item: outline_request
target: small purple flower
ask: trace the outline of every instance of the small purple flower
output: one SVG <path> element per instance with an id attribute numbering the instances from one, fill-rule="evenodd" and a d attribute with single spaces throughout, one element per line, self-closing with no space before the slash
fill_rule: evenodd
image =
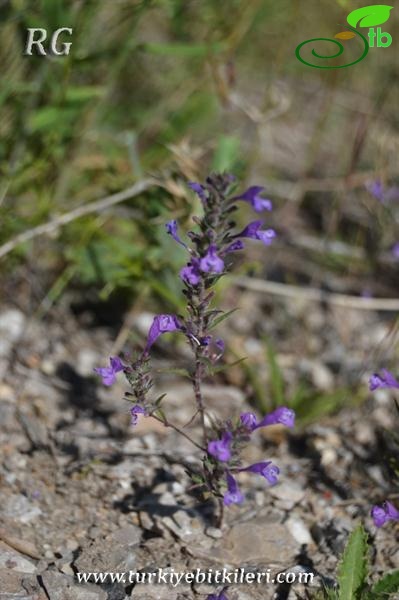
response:
<path id="1" fill-rule="evenodd" d="M 232 504 L 239 504 L 243 502 L 244 496 L 239 489 L 238 485 L 235 479 L 228 470 L 227 472 L 226 470 L 227 490 L 224 495 L 223 499 L 224 505 L 228 506 Z"/>
<path id="2" fill-rule="evenodd" d="M 260 194 L 264 189 L 264 187 L 258 186 L 250 186 L 244 193 L 232 199 L 234 200 L 242 200 L 248 202 L 253 207 L 256 212 L 261 212 L 265 210 L 272 211 L 272 204 L 270 200 L 261 197 Z"/>
<path id="3" fill-rule="evenodd" d="M 203 203 L 205 203 L 207 199 L 206 193 L 206 189 L 200 184 L 196 182 L 189 182 L 188 185 L 192 190 L 196 193 Z"/>
<path id="4" fill-rule="evenodd" d="M 178 225 L 176 220 L 172 220 L 167 223 L 166 223 L 165 227 L 168 234 L 178 243 L 184 247 L 187 248 L 186 244 L 182 241 L 178 235 Z"/>
<path id="5" fill-rule="evenodd" d="M 263 226 L 263 221 L 253 221 L 246 226 L 236 237 L 254 239 L 262 241 L 266 245 L 270 245 L 277 234 L 273 229 L 261 230 L 262 224 Z"/>
<path id="6" fill-rule="evenodd" d="M 217 255 L 216 250 L 216 246 L 213 244 L 211 244 L 208 249 L 206 254 L 200 261 L 200 267 L 201 271 L 208 273 L 219 273 L 223 272 L 224 268 L 224 263 L 222 259 Z"/>
<path id="7" fill-rule="evenodd" d="M 392 373 L 385 369 L 383 369 L 380 374 L 376 373 L 371 376 L 369 380 L 369 388 L 371 392 L 377 389 L 392 388 L 399 389 L 399 382 L 395 378 Z"/>
<path id="8" fill-rule="evenodd" d="M 151 326 L 148 334 L 147 343 L 144 352 L 147 353 L 158 337 L 164 333 L 170 332 L 181 329 L 181 326 L 176 316 L 168 314 L 161 314 L 154 317 L 153 322 Z"/>
<path id="9" fill-rule="evenodd" d="M 399 198 L 399 187 L 393 186 L 386 188 L 380 179 L 374 181 L 368 182 L 364 185 L 371 195 L 372 195 L 379 201 L 383 203 L 388 203 Z"/>
<path id="10" fill-rule="evenodd" d="M 212 594 L 208 595 L 206 600 L 229 600 L 225 593 L 222 591 L 218 594 Z"/>
<path id="11" fill-rule="evenodd" d="M 238 469 L 240 472 L 244 471 L 256 473 L 262 475 L 271 485 L 275 485 L 278 481 L 278 476 L 280 472 L 280 469 L 270 461 L 264 461 L 262 462 L 256 463 L 247 467 Z"/>
<path id="12" fill-rule="evenodd" d="M 375 197 L 378 201 L 383 201 L 384 197 L 384 188 L 381 180 L 374 180 L 376 181 L 371 181 L 366 183 L 365 186 L 368 192 Z"/>
<path id="13" fill-rule="evenodd" d="M 394 244 L 391 250 L 392 254 L 393 257 L 399 260 L 399 242 L 398 242 Z"/>
<path id="14" fill-rule="evenodd" d="M 247 412 L 249 413 L 243 413 L 240 415 L 240 419 L 243 426 L 251 431 L 252 431 L 256 429 L 257 423 L 257 419 L 254 413 L 253 413 Z"/>
<path id="15" fill-rule="evenodd" d="M 141 414 L 145 415 L 146 413 L 145 409 L 139 405 L 135 405 L 130 409 L 131 419 L 131 425 L 134 426 L 137 424 L 138 420 L 138 415 Z"/>
<path id="16" fill-rule="evenodd" d="M 216 347 L 219 351 L 219 356 L 222 356 L 225 350 L 225 343 L 223 339 L 219 338 L 218 337 L 215 341 L 215 345 Z"/>
<path id="17" fill-rule="evenodd" d="M 180 270 L 180 277 L 184 282 L 194 286 L 199 284 L 201 278 L 201 274 L 198 267 L 197 263 L 193 260 Z"/>
<path id="18" fill-rule="evenodd" d="M 244 244 L 241 240 L 237 240 L 233 242 L 221 253 L 224 257 L 227 254 L 244 249 Z"/>
<path id="19" fill-rule="evenodd" d="M 393 504 L 389 501 L 385 501 L 382 505 L 383 506 L 375 505 L 372 508 L 371 513 L 375 526 L 379 528 L 383 526 L 387 521 L 394 520 L 399 521 L 399 512 Z"/>
<path id="20" fill-rule="evenodd" d="M 244 413 L 240 415 L 241 422 L 245 427 L 251 431 L 266 426 L 276 424 L 281 424 L 292 429 L 295 423 L 295 412 L 287 407 L 281 406 L 276 409 L 272 412 L 268 414 L 258 422 L 255 415 L 252 413 Z"/>
<path id="21" fill-rule="evenodd" d="M 233 437 L 231 431 L 227 431 L 223 433 L 221 440 L 215 440 L 208 443 L 208 453 L 218 460 L 222 462 L 228 462 L 231 457 L 231 451 L 230 447 L 231 443 Z"/>
<path id="22" fill-rule="evenodd" d="M 102 383 L 107 386 L 111 386 L 116 380 L 116 373 L 123 371 L 125 367 L 122 363 L 121 359 L 118 357 L 110 357 L 110 367 L 106 367 L 94 368 L 94 371 L 102 377 Z"/>

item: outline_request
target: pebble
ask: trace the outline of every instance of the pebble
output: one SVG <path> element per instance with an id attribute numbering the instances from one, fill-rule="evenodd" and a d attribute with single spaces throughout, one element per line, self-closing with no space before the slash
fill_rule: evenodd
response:
<path id="1" fill-rule="evenodd" d="M 29 573 L 31 574 L 36 572 L 36 568 L 35 564 L 10 547 L 6 544 L 0 540 L 0 566 L 1 568 L 22 573 Z"/>
<path id="2" fill-rule="evenodd" d="M 308 528 L 303 520 L 299 518 L 290 516 L 285 523 L 285 525 L 292 535 L 296 540 L 300 544 L 312 544 L 313 541 L 310 533 Z"/>

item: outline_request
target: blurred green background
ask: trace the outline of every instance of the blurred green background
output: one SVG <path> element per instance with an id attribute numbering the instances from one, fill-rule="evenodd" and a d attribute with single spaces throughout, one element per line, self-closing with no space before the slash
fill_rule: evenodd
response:
<path id="1" fill-rule="evenodd" d="M 115 293 L 149 296 L 171 307 L 178 305 L 176 271 L 181 264 L 180 252 L 164 234 L 163 223 L 172 215 L 187 223 L 197 204 L 184 182 L 204 177 L 210 169 L 230 169 L 245 183 L 263 184 L 277 206 L 273 224 L 281 229 L 281 261 L 270 266 L 251 264 L 251 268 L 285 281 L 311 281 L 320 285 L 329 273 L 349 281 L 341 286 L 359 294 L 371 285 L 373 293 L 387 294 L 398 271 L 388 252 L 398 237 L 391 207 L 384 207 L 365 190 L 365 182 L 381 178 L 387 186 L 394 184 L 397 173 L 398 133 L 398 15 L 393 9 L 390 20 L 382 27 L 393 35 L 392 47 L 371 50 L 365 60 L 351 68 L 328 71 L 306 67 L 294 57 L 298 43 L 313 37 L 331 37 L 342 29 L 348 13 L 364 4 L 356 1 L 244 0 L 118 0 L 110 2 L 70 0 L 14 1 L 0 2 L 1 119 L 0 124 L 0 243 L 88 202 L 126 188 L 151 174 L 160 184 L 110 210 L 86 216 L 19 246 L 0 259 L 4 291 L 12 296 L 22 280 L 32 274 L 37 284 L 27 286 L 35 302 L 54 303 L 70 285 L 99 293 L 104 299 Z M 73 42 L 69 56 L 23 56 L 28 27 L 42 27 L 51 32 L 60 27 L 73 27 L 73 35 L 59 40 Z M 356 39 L 345 42 L 345 50 L 352 59 L 361 53 Z"/>

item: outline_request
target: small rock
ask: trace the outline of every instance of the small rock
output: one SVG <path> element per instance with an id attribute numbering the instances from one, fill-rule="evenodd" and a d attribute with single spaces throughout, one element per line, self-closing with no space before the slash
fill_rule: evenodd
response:
<path id="1" fill-rule="evenodd" d="M 285 523 L 285 525 L 296 540 L 300 544 L 312 544 L 312 538 L 308 528 L 302 519 L 295 517 L 290 517 Z"/>
<path id="2" fill-rule="evenodd" d="M 35 565 L 30 561 L 24 557 L 19 553 L 4 543 L 0 541 L 0 568 L 7 569 L 18 572 L 23 573 L 35 573 L 36 569 Z"/>
<path id="3" fill-rule="evenodd" d="M 294 506 L 302 501 L 305 495 L 305 490 L 300 487 L 296 483 L 288 481 L 284 481 L 268 489 L 271 496 L 279 501 L 278 506 L 287 510 L 291 510 Z"/>
<path id="4" fill-rule="evenodd" d="M 73 577 L 51 570 L 43 572 L 41 575 L 44 587 L 48 595 L 51 600 L 107 600 L 107 594 L 97 586 L 91 584 L 75 585 L 75 581 Z"/>
<path id="5" fill-rule="evenodd" d="M 21 494 L 14 494 L 1 502 L 2 506 L 1 514 L 5 517 L 10 518 L 25 524 L 37 518 L 42 512 L 38 505 L 33 503 L 25 496 Z"/>
<path id="6" fill-rule="evenodd" d="M 205 531 L 205 534 L 210 537 L 214 539 L 220 539 L 223 535 L 223 533 L 221 529 L 216 528 L 212 527 L 208 527 Z"/>

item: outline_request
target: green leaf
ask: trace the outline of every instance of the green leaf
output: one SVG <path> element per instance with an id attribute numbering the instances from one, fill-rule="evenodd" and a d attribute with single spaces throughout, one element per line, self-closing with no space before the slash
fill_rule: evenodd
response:
<path id="1" fill-rule="evenodd" d="M 370 600 L 373 599 L 382 598 L 380 599 L 386 598 L 391 594 L 399 591 L 399 569 L 383 576 L 379 581 L 375 583 L 370 592 Z"/>
<path id="2" fill-rule="evenodd" d="M 350 13 L 347 18 L 347 22 L 353 27 L 371 27 L 383 24 L 389 19 L 390 13 L 392 6 L 384 5 L 373 5 L 360 8 L 355 10 Z"/>
<path id="3" fill-rule="evenodd" d="M 244 357 L 230 363 L 226 363 L 223 365 L 215 367 L 211 369 L 211 374 L 214 375 L 214 374 L 222 372 L 247 360 L 247 357 Z"/>
<path id="4" fill-rule="evenodd" d="M 219 324 L 229 317 L 232 314 L 238 310 L 238 308 L 236 308 L 224 313 L 218 317 L 214 319 L 212 323 L 209 328 L 209 329 L 213 329 L 214 328 Z"/>
<path id="5" fill-rule="evenodd" d="M 155 407 L 156 405 L 159 409 L 161 403 L 166 396 L 167 394 L 165 393 L 161 395 L 155 400 Z"/>
<path id="6" fill-rule="evenodd" d="M 338 571 L 339 593 L 339 600 L 360 600 L 360 594 L 365 583 L 368 573 L 367 556 L 368 552 L 367 533 L 361 524 L 354 529 L 350 536 L 344 551 Z"/>
<path id="7" fill-rule="evenodd" d="M 278 365 L 275 351 L 271 343 L 267 339 L 263 339 L 266 347 L 266 353 L 269 364 L 270 372 L 270 380 L 272 395 L 273 406 L 277 406 L 285 404 L 284 382 L 281 369 Z"/>

